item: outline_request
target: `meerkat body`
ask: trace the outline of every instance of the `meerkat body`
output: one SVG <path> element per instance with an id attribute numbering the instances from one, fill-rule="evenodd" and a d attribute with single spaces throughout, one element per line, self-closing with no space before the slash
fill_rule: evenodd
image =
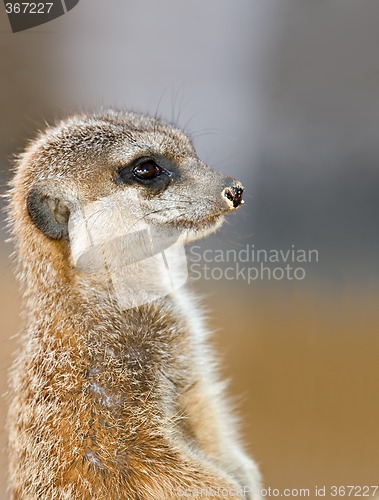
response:
<path id="1" fill-rule="evenodd" d="M 12 499 L 47 499 L 168 500 L 188 496 L 205 498 L 232 497 L 259 498 L 259 474 L 255 465 L 245 454 L 238 441 L 234 422 L 223 396 L 223 384 L 218 380 L 212 355 L 207 345 L 207 336 L 194 299 L 185 288 L 133 308 L 122 309 L 103 276 L 79 271 L 72 258 L 68 222 L 85 204 L 136 189 L 145 221 L 156 227 L 176 227 L 184 242 L 203 236 L 222 224 L 222 215 L 241 203 L 242 187 L 232 179 L 224 177 L 199 161 L 188 138 L 177 129 L 152 118 L 110 111 L 101 114 L 74 116 L 47 130 L 31 143 L 19 160 L 11 191 L 9 218 L 16 247 L 23 296 L 25 327 L 22 337 L 22 347 L 11 371 L 11 400 L 9 413 L 10 489 Z"/>

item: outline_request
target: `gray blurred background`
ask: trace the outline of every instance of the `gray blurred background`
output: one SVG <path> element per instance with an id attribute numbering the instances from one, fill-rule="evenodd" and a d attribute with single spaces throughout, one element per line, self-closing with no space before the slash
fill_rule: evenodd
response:
<path id="1" fill-rule="evenodd" d="M 308 265 L 306 278 L 300 282 L 197 282 L 194 286 L 208 293 L 212 314 L 212 327 L 219 329 L 214 342 L 225 356 L 225 374 L 232 377 L 231 392 L 238 397 L 246 444 L 261 465 L 266 485 L 279 488 L 337 484 L 378 484 L 379 463 L 378 341 L 379 228 L 379 3 L 368 0 L 262 0 L 120 1 L 81 0 L 77 7 L 59 19 L 28 31 L 12 34 L 4 10 L 0 6 L 0 50 L 1 58 L 0 179 L 2 192 L 10 175 L 10 159 L 38 129 L 75 110 L 112 106 L 156 114 L 183 127 L 194 139 L 199 156 L 214 167 L 240 179 L 246 187 L 245 207 L 232 217 L 222 231 L 202 244 L 203 248 L 242 249 L 247 243 L 263 249 L 318 249 L 320 262 Z M 17 332 L 19 301 L 9 259 L 11 245 L 2 244 L 0 267 L 2 275 L 1 387 L 6 391 L 6 372 L 15 343 L 9 338 Z M 239 320 L 237 328 L 226 313 L 232 310 Z M 4 478 L 6 458 L 3 453 L 0 472 Z"/>

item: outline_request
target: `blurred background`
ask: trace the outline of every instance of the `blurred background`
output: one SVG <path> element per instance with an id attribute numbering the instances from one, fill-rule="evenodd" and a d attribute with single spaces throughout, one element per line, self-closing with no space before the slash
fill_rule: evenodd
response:
<path id="1" fill-rule="evenodd" d="M 257 250 L 317 249 L 319 260 L 301 265 L 306 272 L 303 280 L 247 279 L 192 279 L 194 288 L 204 294 L 215 346 L 223 354 L 223 375 L 231 378 L 230 393 L 239 408 L 244 443 L 260 465 L 267 488 L 309 488 L 311 498 L 317 485 L 379 485 L 379 138 L 379 3 L 368 0 L 332 0 L 328 2 L 304 0 L 193 0 L 189 2 L 142 0 L 81 0 L 71 12 L 47 24 L 13 35 L 4 10 L 0 6 L 0 103 L 0 180 L 2 193 L 11 175 L 12 154 L 19 152 L 38 129 L 75 110 L 111 106 L 156 114 L 182 127 L 192 136 L 200 157 L 214 167 L 241 180 L 246 188 L 245 206 L 218 233 L 200 244 L 202 250 L 240 250 L 251 244 Z M 12 251 L 2 222 L 0 261 L 1 284 L 0 391 L 6 393 L 7 373 L 16 344 L 20 301 L 9 255 Z M 5 498 L 6 431 L 0 430 L 0 498 Z M 3 397 L 0 414 L 3 430 L 6 405 Z"/>

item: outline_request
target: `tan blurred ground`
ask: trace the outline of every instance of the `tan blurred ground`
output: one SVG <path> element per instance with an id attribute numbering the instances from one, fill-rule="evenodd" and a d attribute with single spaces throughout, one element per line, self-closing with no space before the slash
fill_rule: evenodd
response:
<path id="1" fill-rule="evenodd" d="M 346 289 L 332 290 L 311 288 L 303 283 L 291 289 L 257 284 L 250 288 L 228 283 L 223 286 L 208 282 L 199 287 L 208 294 L 205 302 L 211 310 L 213 327 L 219 329 L 214 339 L 224 354 L 224 374 L 232 377 L 231 392 L 238 399 L 247 444 L 261 466 L 266 485 L 277 488 L 310 488 L 312 492 L 316 485 L 379 484 L 379 378 L 378 374 L 379 346 L 379 318 L 377 307 L 379 293 L 371 290 Z M 0 389 L 2 394 L 6 391 L 6 372 L 15 343 L 10 337 L 17 331 L 18 298 L 11 267 L 3 260 L 1 264 L 1 284 L 0 291 L 2 312 Z M 6 457 L 2 452 L 0 466 L 0 498 L 5 498 L 5 481 Z M 2 429 L 5 415 L 5 403 L 3 399 L 0 416 Z M 5 432 L 1 432 L 1 448 L 5 447 Z"/>

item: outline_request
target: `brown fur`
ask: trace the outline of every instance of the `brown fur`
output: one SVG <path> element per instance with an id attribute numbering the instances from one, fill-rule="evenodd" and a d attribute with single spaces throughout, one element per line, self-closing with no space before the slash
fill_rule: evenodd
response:
<path id="1" fill-rule="evenodd" d="M 210 230 L 213 223 L 230 209 L 220 195 L 223 177 L 199 161 L 188 138 L 175 128 L 154 119 L 129 113 L 106 112 L 101 114 L 75 116 L 40 134 L 19 159 L 10 195 L 9 217 L 19 265 L 19 277 L 23 293 L 25 326 L 21 351 L 11 371 L 11 399 L 9 418 L 10 491 L 13 499 L 95 499 L 160 500 L 180 498 L 183 491 L 202 498 L 214 498 L 214 491 L 229 491 L 232 498 L 243 485 L 255 492 L 254 498 L 259 498 L 259 476 L 255 466 L 242 450 L 223 393 L 223 384 L 219 382 L 198 311 L 188 292 L 166 297 L 150 304 L 123 311 L 106 291 L 106 286 L 95 278 L 79 273 L 73 264 L 68 239 L 51 239 L 34 225 L 26 208 L 27 194 L 37 185 L 54 198 L 62 200 L 73 210 L 85 201 L 92 201 L 122 189 L 112 181 L 113 172 L 134 155 L 154 151 L 167 157 L 182 169 L 181 181 L 154 197 L 142 190 L 147 211 L 158 204 L 164 214 L 154 222 L 181 225 L 195 238 Z M 185 210 L 179 210 L 175 201 L 179 195 L 186 201 Z"/>

